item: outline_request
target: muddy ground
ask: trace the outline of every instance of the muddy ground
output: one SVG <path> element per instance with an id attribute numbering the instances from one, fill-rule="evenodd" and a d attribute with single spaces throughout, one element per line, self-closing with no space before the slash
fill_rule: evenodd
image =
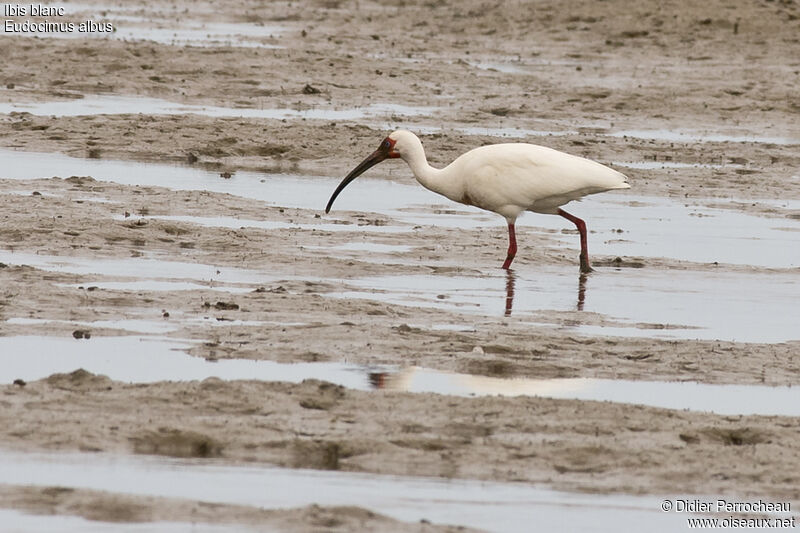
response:
<path id="1" fill-rule="evenodd" d="M 387 134 L 385 125 L 437 127 L 421 137 L 432 165 L 443 165 L 468 148 L 508 139 L 475 128 L 518 128 L 569 133 L 523 139 L 601 161 L 650 161 L 709 165 L 676 169 L 625 169 L 637 194 L 688 198 L 735 199 L 741 211 L 776 218 L 798 218 L 799 212 L 766 201 L 799 198 L 800 8 L 795 1 L 723 2 L 583 2 L 578 0 L 504 7 L 476 1 L 379 3 L 334 1 L 277 3 L 237 2 L 221 12 L 211 4 L 194 4 L 191 14 L 142 3 L 139 15 L 180 25 L 190 21 L 244 22 L 281 27 L 263 42 L 285 48 L 191 47 L 100 39 L 39 39 L 2 35 L 0 102 L 68 100 L 108 94 L 148 96 L 183 103 L 249 108 L 348 109 L 382 102 L 436 108 L 421 117 L 387 116 L 377 120 L 246 119 L 142 114 L 58 117 L 13 113 L 0 116 L 0 146 L 24 151 L 59 152 L 79 157 L 177 163 L 232 173 L 247 170 L 341 177 Z M 0 316 L 68 321 L 37 325 L 0 323 L 0 335 L 72 335 L 74 322 L 149 316 L 180 322 L 172 336 L 204 341 L 190 350 L 197 357 L 397 364 L 500 377 L 593 377 L 737 384 L 800 385 L 799 342 L 764 344 L 575 335 L 510 317 L 470 316 L 471 332 L 439 331 L 410 325 L 465 322 L 458 312 L 325 297 L 351 278 L 391 274 L 475 274 L 498 267 L 507 243 L 501 218 L 496 231 L 425 228 L 423 247 L 418 233 L 381 234 L 381 243 L 414 247 L 388 261 L 319 252 L 320 243 L 346 243 L 353 236 L 341 232 L 210 228 L 177 221 L 139 220 L 138 215 L 209 215 L 315 224 L 327 221 L 321 210 L 284 209 L 226 194 L 119 185 L 68 175 L 28 181 L 8 180 L 0 161 L 0 246 L 7 251 L 100 258 L 157 257 L 269 272 L 272 276 L 253 292 L 85 290 L 86 276 L 0 263 Z M 541 483 L 562 489 L 603 492 L 706 494 L 800 501 L 800 420 L 791 417 L 721 416 L 617 404 L 534 398 L 465 398 L 381 391 L 359 392 L 312 381 L 301 384 L 209 381 L 131 385 L 79 373 L 1 389 L 0 445 L 6 448 L 198 455 L 195 443 L 232 462 L 267 462 L 286 466 Z M 90 516 L 109 496 L 78 490 L 65 496 L 7 485 L 0 493 L 0 505 Z M 542 235 L 526 239 L 518 267 L 576 264 L 578 251 Z M 360 525 L 386 531 L 385 519 L 354 509 L 297 510 L 292 527 L 302 530 L 326 512 L 345 530 Z M 674 259 L 624 258 L 623 263 L 662 270 L 770 272 L 759 267 L 699 264 Z M 158 511 L 121 513 L 121 521 L 187 519 L 187 505 L 119 499 Z M 271 328 L 240 326 L 206 328 L 187 319 L 208 317 L 304 324 Z M 706 138 L 651 139 L 611 135 L 632 130 L 693 132 Z M 364 212 L 335 213 L 342 224 L 380 224 L 392 222 L 365 206 Z M 371 175 L 411 180 L 408 170 L 398 162 L 375 167 Z M 607 326 L 609 318 L 575 312 L 557 318 Z M 247 524 L 237 510 L 214 515 Z M 122 330 L 94 329 L 93 336 L 126 334 Z M 594 257 L 598 264 L 613 264 L 600 248 Z M 398 530 L 432 527 L 393 523 Z"/>

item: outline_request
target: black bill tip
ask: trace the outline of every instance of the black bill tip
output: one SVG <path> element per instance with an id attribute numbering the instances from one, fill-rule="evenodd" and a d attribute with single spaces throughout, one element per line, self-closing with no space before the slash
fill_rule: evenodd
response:
<path id="1" fill-rule="evenodd" d="M 335 200 L 343 189 L 356 178 L 371 167 L 379 163 L 388 157 L 388 151 L 379 149 L 366 158 L 347 175 L 338 186 L 332 195 L 325 209 L 325 213 L 328 214 Z"/>

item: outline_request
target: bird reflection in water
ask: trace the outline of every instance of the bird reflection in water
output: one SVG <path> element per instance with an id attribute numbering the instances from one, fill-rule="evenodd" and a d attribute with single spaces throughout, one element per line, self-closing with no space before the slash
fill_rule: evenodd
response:
<path id="1" fill-rule="evenodd" d="M 512 376 L 500 377 L 455 373 L 411 366 L 394 370 L 373 371 L 368 374 L 369 385 L 374 390 L 386 390 L 416 392 L 431 392 L 439 394 L 466 396 L 500 395 L 507 396 L 531 395 L 557 397 L 574 397 L 591 385 L 591 380 L 578 379 L 529 379 Z M 618 382 L 614 382 L 615 388 Z"/>
<path id="2" fill-rule="evenodd" d="M 578 297 L 576 309 L 579 311 L 583 311 L 585 302 L 586 292 L 587 275 L 584 273 L 579 274 L 578 291 Z"/>
<path id="3" fill-rule="evenodd" d="M 386 372 L 370 372 L 368 375 L 368 379 L 372 389 L 378 390 L 387 389 L 389 384 L 389 382 L 392 378 L 392 373 Z"/>
<path id="4" fill-rule="evenodd" d="M 504 316 L 508 317 L 512 315 L 515 292 L 516 274 L 512 269 L 508 269 L 506 272 L 506 280 L 505 309 Z M 580 273 L 578 280 L 578 295 L 577 299 L 576 310 L 583 311 L 586 297 L 586 291 L 588 275 L 584 273 Z"/>
<path id="5" fill-rule="evenodd" d="M 510 268 L 506 270 L 506 292 L 505 311 L 504 315 L 507 317 L 512 315 L 513 304 L 515 288 L 516 276 L 513 270 Z"/>

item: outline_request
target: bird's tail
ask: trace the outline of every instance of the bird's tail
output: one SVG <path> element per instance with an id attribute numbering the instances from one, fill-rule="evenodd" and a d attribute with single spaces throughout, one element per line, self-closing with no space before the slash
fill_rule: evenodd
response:
<path id="1" fill-rule="evenodd" d="M 617 176 L 620 180 L 618 184 L 611 189 L 627 189 L 632 188 L 628 181 L 628 177 L 620 172 L 616 171 Z"/>

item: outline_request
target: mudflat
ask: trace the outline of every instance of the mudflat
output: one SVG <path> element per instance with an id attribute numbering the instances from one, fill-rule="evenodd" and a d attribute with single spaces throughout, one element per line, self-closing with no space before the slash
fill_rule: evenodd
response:
<path id="1" fill-rule="evenodd" d="M 799 276 L 796 248 L 800 213 L 800 58 L 800 9 L 796 2 L 569 2 L 488 5 L 481 2 L 258 2 L 194 3 L 67 6 L 64 20 L 112 21 L 119 35 L 64 38 L 3 34 L 0 73 L 0 333 L 13 351 L 15 339 L 67 339 L 79 348 L 108 338 L 141 337 L 141 353 L 163 338 L 188 342 L 184 351 L 201 360 L 265 360 L 281 362 L 343 362 L 377 369 L 414 367 L 499 378 L 594 378 L 752 386 L 800 384 L 799 336 L 788 328 L 776 330 L 769 309 L 797 299 Z M 800 502 L 800 418 L 791 416 L 723 415 L 619 403 L 526 396 L 464 396 L 391 390 L 374 370 L 372 390 L 357 390 L 314 379 L 297 383 L 216 379 L 131 383 L 72 367 L 2 386 L 0 447 L 11 450 L 76 451 L 214 458 L 229 463 L 502 481 L 597 493 L 712 495 Z M 577 233 L 532 214 L 520 220 L 514 274 L 499 272 L 507 243 L 503 218 L 409 191 L 414 179 L 403 162 L 385 162 L 345 190 L 329 216 L 322 211 L 333 186 L 392 130 L 400 127 L 418 132 L 432 165 L 443 166 L 470 148 L 494 142 L 533 142 L 596 160 L 628 174 L 632 190 L 584 200 L 626 206 L 633 217 L 610 227 L 587 218 L 596 273 L 579 278 Z M 290 529 L 431 531 L 456 527 L 402 522 L 356 507 L 310 507 L 287 512 L 230 506 L 209 511 L 200 503 L 79 489 L 60 491 L 5 480 L 0 495 L 4 507 L 125 522 L 166 520 Z M 617 255 L 614 247 L 638 239 L 637 223 L 658 226 L 646 209 L 661 202 L 692 212 L 685 239 L 702 235 L 705 216 L 764 223 L 769 235 L 732 224 L 719 238 L 739 237 L 772 253 L 735 261 L 687 257 L 679 247 Z M 702 334 L 707 322 L 685 323 L 679 302 L 673 321 L 643 312 L 686 292 L 685 308 L 730 298 L 731 304 L 707 311 L 740 326 L 734 334 Z M 622 298 L 635 283 L 668 286 L 626 309 L 593 306 L 611 278 Z M 754 294 L 749 315 L 737 314 L 735 294 Z M 285 181 L 300 197 L 287 202 L 270 188 Z M 756 297 L 768 283 L 780 284 L 775 296 Z"/>

